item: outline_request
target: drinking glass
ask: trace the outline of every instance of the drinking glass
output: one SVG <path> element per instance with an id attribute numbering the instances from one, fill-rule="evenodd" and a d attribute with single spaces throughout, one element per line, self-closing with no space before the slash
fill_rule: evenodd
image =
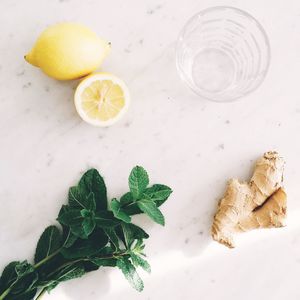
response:
<path id="1" fill-rule="evenodd" d="M 177 69 L 181 78 L 195 93 L 210 100 L 220 102 L 227 102 L 235 100 L 252 92 L 261 84 L 267 73 L 270 61 L 270 46 L 267 35 L 263 28 L 256 19 L 246 12 L 236 8 L 220 6 L 206 9 L 196 14 L 187 22 L 179 36 L 176 51 L 176 59 Z"/>

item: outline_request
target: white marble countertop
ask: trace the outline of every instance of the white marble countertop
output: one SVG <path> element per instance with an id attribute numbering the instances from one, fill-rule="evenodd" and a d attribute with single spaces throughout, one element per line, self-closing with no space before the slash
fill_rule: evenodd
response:
<path id="1" fill-rule="evenodd" d="M 300 257 L 299 189 L 300 173 L 300 97 L 299 93 L 300 47 L 300 2 L 296 0 L 236 0 L 220 1 L 122 0 L 29 0 L 23 1 L 1 0 L 0 7 L 0 146 L 0 204 L 0 270 L 10 260 L 32 258 L 37 239 L 45 227 L 53 223 L 60 207 L 66 201 L 67 189 L 78 180 L 81 172 L 92 166 L 98 168 L 105 177 L 110 196 L 118 196 L 127 189 L 127 177 L 132 167 L 139 164 L 147 168 L 153 182 L 160 182 L 170 185 L 175 192 L 163 208 L 167 223 L 164 229 L 151 223 L 145 218 L 138 219 L 152 235 L 147 242 L 147 250 L 153 271 L 151 275 L 143 274 L 146 289 L 140 294 L 131 289 L 118 270 L 105 269 L 89 274 L 81 279 L 62 284 L 44 299 L 74 300 L 89 299 L 198 300 L 299 299 Z M 260 21 L 268 33 L 272 50 L 270 71 L 261 87 L 241 101 L 229 104 L 217 104 L 200 99 L 190 92 L 180 80 L 176 72 L 174 57 L 175 41 L 180 30 L 188 18 L 199 10 L 216 5 L 232 5 L 248 11 Z M 110 129 L 93 128 L 81 121 L 77 115 L 72 102 L 76 82 L 57 82 L 45 76 L 37 69 L 25 63 L 23 56 L 29 49 L 42 29 L 58 21 L 72 21 L 81 22 L 91 27 L 100 35 L 112 41 L 113 50 L 102 69 L 116 73 L 127 82 L 132 96 L 132 105 L 125 118 Z M 209 233 L 216 204 L 224 191 L 226 180 L 232 176 L 248 180 L 254 160 L 264 152 L 276 148 L 287 160 L 285 183 L 288 193 L 288 227 L 278 230 L 258 231 L 243 235 L 238 241 L 238 247 L 232 251 L 211 241 Z"/>

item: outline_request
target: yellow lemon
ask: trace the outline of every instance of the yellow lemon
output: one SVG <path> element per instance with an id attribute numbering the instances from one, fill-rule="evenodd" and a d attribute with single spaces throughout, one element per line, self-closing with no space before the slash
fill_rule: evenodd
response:
<path id="1" fill-rule="evenodd" d="M 128 109 L 130 98 L 128 89 L 125 83 L 120 79 L 114 75 L 109 73 L 95 73 L 85 78 L 79 85 L 76 90 L 74 99 L 75 101 L 75 106 L 78 113 L 83 120 L 92 125 L 104 127 L 112 125 L 120 119 Z"/>
<path id="2" fill-rule="evenodd" d="M 49 27 L 39 36 L 33 48 L 24 58 L 31 64 L 42 69 L 48 76 L 61 80 L 67 80 L 79 78 L 88 74 L 97 69 L 108 54 L 110 50 L 110 43 L 100 38 L 92 31 L 88 28 L 79 24 L 73 23 L 60 23 Z"/>

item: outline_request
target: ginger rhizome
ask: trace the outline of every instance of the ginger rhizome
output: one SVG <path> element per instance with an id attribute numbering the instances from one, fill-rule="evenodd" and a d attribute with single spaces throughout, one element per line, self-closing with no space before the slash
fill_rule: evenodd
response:
<path id="1" fill-rule="evenodd" d="M 227 189 L 224 196 L 219 203 L 217 212 L 214 217 L 214 221 L 212 227 L 212 235 L 213 239 L 230 248 L 234 248 L 234 234 L 260 228 L 266 228 L 281 227 L 285 225 L 286 213 L 286 194 L 282 186 L 284 165 L 285 163 L 282 157 L 279 156 L 277 152 L 267 152 L 257 161 L 253 175 L 250 182 L 242 182 L 236 179 L 231 179 L 228 183 Z"/>

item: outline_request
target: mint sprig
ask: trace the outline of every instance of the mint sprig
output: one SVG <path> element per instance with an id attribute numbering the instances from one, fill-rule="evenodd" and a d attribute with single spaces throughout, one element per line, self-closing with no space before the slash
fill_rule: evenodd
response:
<path id="1" fill-rule="evenodd" d="M 32 264 L 27 261 L 15 261 L 8 264 L 3 271 L 0 280 L 0 300 L 27 300 L 40 299 L 45 292 L 49 292 L 62 282 L 80 277 L 87 273 L 103 267 L 118 267 L 132 286 L 139 291 L 143 290 L 144 285 L 136 269 L 140 267 L 150 273 L 151 268 L 145 257 L 144 250 L 145 246 L 144 242 L 149 236 L 143 229 L 132 223 L 132 215 L 144 213 L 159 224 L 164 225 L 164 218 L 159 208 L 168 198 L 173 191 L 165 185 L 156 184 L 150 187 L 148 174 L 142 167 L 138 166 L 131 171 L 129 178 L 129 192 L 125 193 L 120 199 L 113 198 L 108 205 L 106 186 L 102 177 L 96 169 L 88 170 L 82 177 L 77 186 L 70 187 L 68 195 L 68 204 L 62 206 L 57 219 L 61 226 L 52 225 L 46 228 L 40 238 L 36 248 L 34 260 Z"/>

